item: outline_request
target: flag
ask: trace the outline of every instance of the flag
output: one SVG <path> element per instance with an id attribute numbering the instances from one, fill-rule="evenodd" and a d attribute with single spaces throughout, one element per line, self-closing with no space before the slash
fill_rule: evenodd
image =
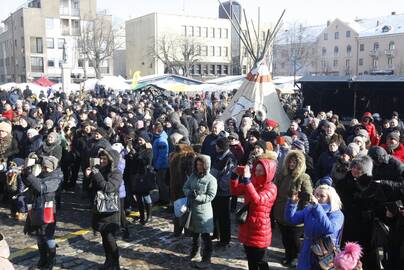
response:
<path id="1" fill-rule="evenodd" d="M 133 75 L 132 83 L 131 85 L 131 89 L 135 89 L 137 85 L 138 81 L 140 77 L 141 72 L 139 71 L 135 71 Z"/>

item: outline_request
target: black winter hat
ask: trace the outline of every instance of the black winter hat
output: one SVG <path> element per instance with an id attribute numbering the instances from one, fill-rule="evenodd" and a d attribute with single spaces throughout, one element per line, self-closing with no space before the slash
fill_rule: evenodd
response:
<path id="1" fill-rule="evenodd" d="M 138 138 L 142 138 L 143 139 L 147 142 L 150 142 L 151 140 L 150 136 L 147 131 L 144 130 L 140 132 L 138 136 Z"/>
<path id="2" fill-rule="evenodd" d="M 100 127 L 97 127 L 95 131 L 93 132 L 98 133 L 103 137 L 106 138 L 107 136 L 107 132 L 104 128 Z"/>
<path id="3" fill-rule="evenodd" d="M 229 142 L 228 138 L 224 137 L 220 137 L 218 140 L 217 138 L 216 145 L 219 149 L 223 151 L 227 151 L 229 148 Z"/>
<path id="4" fill-rule="evenodd" d="M 255 146 L 259 146 L 261 148 L 265 151 L 267 150 L 267 147 L 266 142 L 262 140 L 258 140 L 255 144 Z"/>

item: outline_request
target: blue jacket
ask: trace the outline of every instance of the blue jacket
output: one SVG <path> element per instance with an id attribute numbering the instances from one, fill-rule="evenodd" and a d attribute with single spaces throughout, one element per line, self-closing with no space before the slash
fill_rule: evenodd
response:
<path id="1" fill-rule="evenodd" d="M 336 162 L 339 157 L 339 152 L 333 153 L 329 152 L 331 151 L 326 151 L 321 154 L 317 162 L 316 173 L 316 177 L 317 175 L 318 179 L 331 175 L 332 170 L 333 166 Z"/>
<path id="2" fill-rule="evenodd" d="M 168 137 L 165 131 L 161 131 L 163 132 L 158 135 L 155 135 L 152 148 L 153 152 L 153 155 L 152 164 L 155 169 L 167 169 L 168 167 L 168 156 L 169 152 Z"/>
<path id="3" fill-rule="evenodd" d="M 322 205 L 318 204 L 314 205 L 310 205 L 306 207 L 301 211 L 297 211 L 297 204 L 294 204 L 289 200 L 285 208 L 285 219 L 292 224 L 299 224 L 304 223 L 304 240 L 300 252 L 298 260 L 297 270 L 308 270 L 312 269 L 312 259 L 311 246 L 312 242 L 322 236 L 329 235 L 338 248 L 339 246 L 339 238 L 344 221 L 344 216 L 341 210 L 338 210 L 333 212 L 325 211 Z"/>

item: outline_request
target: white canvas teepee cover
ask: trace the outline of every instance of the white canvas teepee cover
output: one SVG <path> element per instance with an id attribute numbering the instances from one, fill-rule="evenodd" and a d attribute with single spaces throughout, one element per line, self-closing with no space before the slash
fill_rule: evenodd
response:
<path id="1" fill-rule="evenodd" d="M 256 111 L 260 110 L 266 113 L 266 118 L 274 120 L 278 122 L 281 131 L 285 131 L 289 128 L 290 121 L 280 102 L 276 91 L 275 86 L 272 82 L 268 66 L 263 61 L 259 61 L 256 65 L 249 73 L 226 109 L 221 118 L 223 120 L 233 117 L 236 118 L 239 124 L 242 116 L 247 109 L 253 107 Z"/>

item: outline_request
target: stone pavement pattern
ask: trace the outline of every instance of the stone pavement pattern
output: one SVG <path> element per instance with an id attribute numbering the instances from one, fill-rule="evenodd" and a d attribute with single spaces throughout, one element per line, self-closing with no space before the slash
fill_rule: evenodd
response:
<path id="1" fill-rule="evenodd" d="M 121 269 L 149 270 L 154 269 L 194 269 L 187 258 L 191 244 L 191 237 L 171 238 L 173 227 L 171 220 L 171 214 L 165 209 L 157 208 L 154 212 L 154 217 L 152 223 L 143 226 L 134 221 L 130 223 L 131 238 L 127 241 L 119 240 L 118 244 L 121 256 Z M 100 234 L 94 235 L 90 228 L 91 220 L 91 212 L 86 205 L 86 201 L 81 198 L 78 192 L 64 192 L 62 199 L 62 208 L 58 213 L 58 220 L 56 234 L 58 244 L 56 265 L 55 269 L 69 269 L 78 270 L 97 269 L 104 261 L 104 255 Z M 11 250 L 12 262 L 17 270 L 22 269 L 28 269 L 38 261 L 38 253 L 36 249 L 36 240 L 23 234 L 23 222 L 15 221 L 9 218 L 9 210 L 3 203 L 0 207 L 0 230 L 5 236 Z M 214 249 L 211 269 L 232 269 L 236 270 L 247 269 L 247 264 L 242 246 L 237 239 L 237 229 L 235 225 L 234 227 L 231 246 L 225 249 Z M 279 232 L 275 231 L 273 238 L 273 246 L 269 250 L 267 258 L 270 263 L 271 269 L 287 269 L 278 263 L 283 255 L 279 236 Z M 132 217 L 127 219 L 131 221 Z"/>

